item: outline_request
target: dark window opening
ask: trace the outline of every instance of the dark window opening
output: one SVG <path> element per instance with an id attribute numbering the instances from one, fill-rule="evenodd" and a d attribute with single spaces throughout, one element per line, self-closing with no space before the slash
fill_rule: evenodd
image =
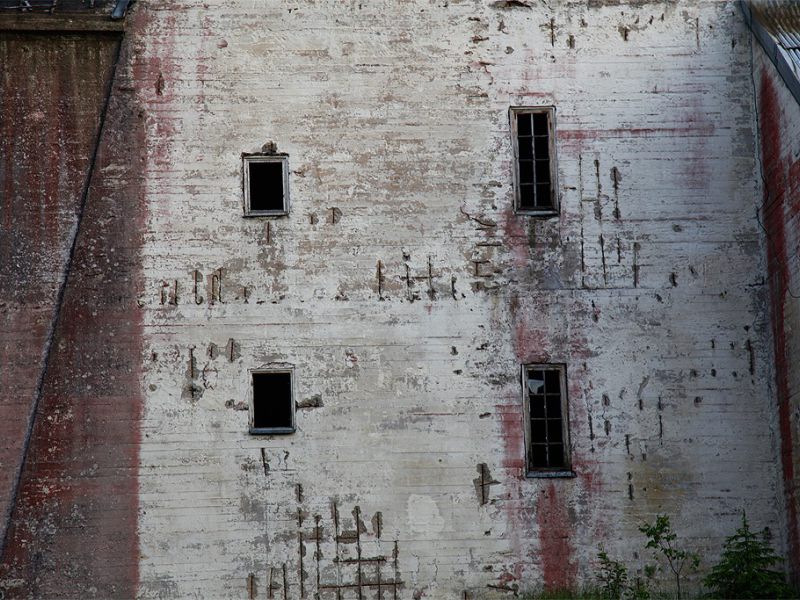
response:
<path id="1" fill-rule="evenodd" d="M 558 471 L 564 472 L 570 469 L 564 368 L 558 365 L 531 365 L 524 368 L 525 397 L 527 404 L 528 428 L 528 450 L 527 463 L 529 475 L 537 472 Z"/>
<path id="2" fill-rule="evenodd" d="M 294 406 L 292 390 L 292 373 L 288 371 L 273 371 L 269 372 L 252 372 L 252 433 L 294 433 Z"/>
<path id="3" fill-rule="evenodd" d="M 262 157 L 246 157 L 244 161 L 245 173 L 245 198 L 246 214 L 251 216 L 266 215 L 281 215 L 288 213 L 288 193 L 287 162 L 285 157 L 266 159 Z"/>
<path id="4" fill-rule="evenodd" d="M 511 108 L 512 128 L 514 135 L 517 210 L 533 214 L 554 214 L 557 209 L 555 190 L 555 175 L 553 155 L 553 116 L 554 112 L 552 108 L 531 109 L 521 108 Z"/>

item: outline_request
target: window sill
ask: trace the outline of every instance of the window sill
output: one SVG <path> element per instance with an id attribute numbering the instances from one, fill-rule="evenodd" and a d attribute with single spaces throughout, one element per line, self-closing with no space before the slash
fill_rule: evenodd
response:
<path id="1" fill-rule="evenodd" d="M 556 471 L 530 471 L 526 473 L 526 478 L 534 479 L 537 478 L 576 478 L 576 473 L 571 470 L 558 470 Z"/>
<path id="2" fill-rule="evenodd" d="M 242 216 L 246 218 L 261 217 L 275 217 L 288 216 L 288 211 L 284 210 L 279 211 L 255 211 L 245 212 Z"/>
<path id="3" fill-rule="evenodd" d="M 248 432 L 252 435 L 286 435 L 295 433 L 296 428 L 292 427 L 272 428 L 253 428 L 251 427 Z"/>
<path id="4" fill-rule="evenodd" d="M 527 216 L 541 218 L 545 218 L 556 217 L 559 215 L 559 211 L 555 209 L 539 210 L 527 209 L 523 209 L 517 208 L 515 212 L 518 215 L 523 216 Z"/>

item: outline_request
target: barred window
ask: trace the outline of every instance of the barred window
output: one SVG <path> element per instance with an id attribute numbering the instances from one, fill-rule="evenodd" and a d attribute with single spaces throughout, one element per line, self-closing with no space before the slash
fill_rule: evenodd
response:
<path id="1" fill-rule="evenodd" d="M 526 365 L 523 369 L 525 403 L 527 419 L 527 469 L 529 477 L 543 474 L 558 475 L 570 475 L 569 440 L 565 373 L 565 365 Z"/>
<path id="2" fill-rule="evenodd" d="M 515 199 L 517 212 L 542 216 L 558 214 L 555 159 L 555 109 L 551 107 L 511 107 L 510 112 L 515 160 Z"/>

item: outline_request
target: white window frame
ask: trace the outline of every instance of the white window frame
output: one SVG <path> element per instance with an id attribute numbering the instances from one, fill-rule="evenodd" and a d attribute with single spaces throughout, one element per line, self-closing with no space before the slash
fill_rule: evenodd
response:
<path id="1" fill-rule="evenodd" d="M 290 208 L 289 175 L 288 154 L 242 154 L 242 161 L 243 192 L 244 200 L 244 217 L 271 217 L 288 216 Z M 282 163 L 283 206 L 281 209 L 271 210 L 255 210 L 251 209 L 250 189 L 250 170 L 249 166 L 255 163 Z"/>

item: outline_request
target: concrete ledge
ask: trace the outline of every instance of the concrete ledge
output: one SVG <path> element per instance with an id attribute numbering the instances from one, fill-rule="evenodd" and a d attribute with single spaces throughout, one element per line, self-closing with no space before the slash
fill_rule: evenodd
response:
<path id="1" fill-rule="evenodd" d="M 118 20 L 111 20 L 109 16 L 89 15 L 66 15 L 34 14 L 16 13 L 14 14 L 0 14 L 0 32 L 6 31 L 23 32 L 52 32 L 56 33 L 75 32 L 123 33 L 124 29 L 124 21 Z"/>

